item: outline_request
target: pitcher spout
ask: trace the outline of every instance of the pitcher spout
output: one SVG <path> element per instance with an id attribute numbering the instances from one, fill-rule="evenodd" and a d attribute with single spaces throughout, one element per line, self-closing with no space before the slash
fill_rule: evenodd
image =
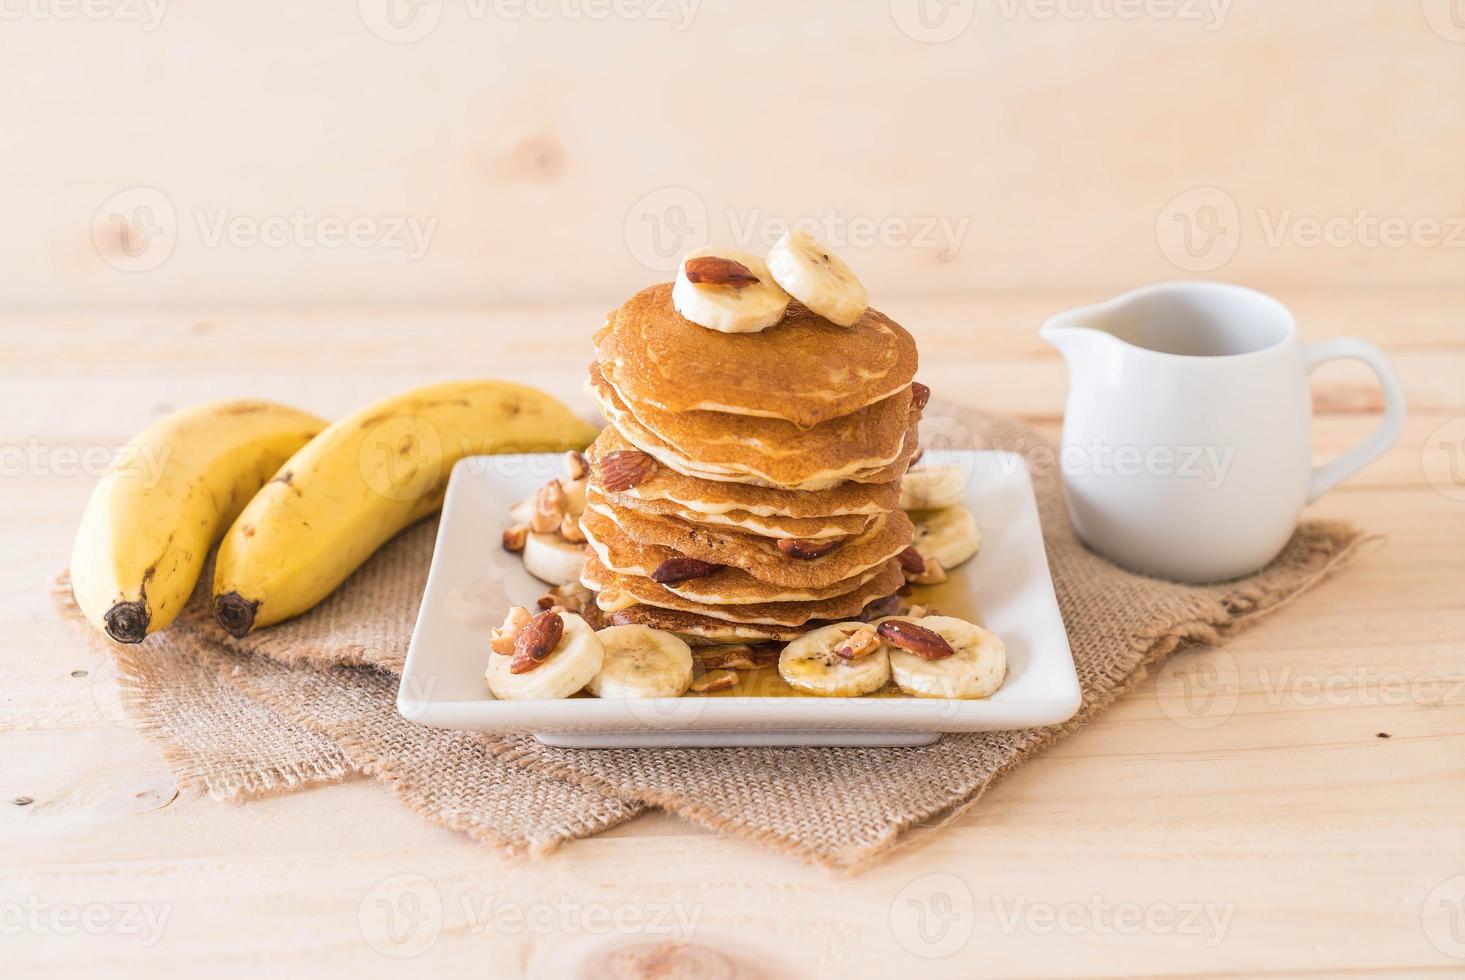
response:
<path id="1" fill-rule="evenodd" d="M 1040 329 L 1040 337 L 1060 352 L 1069 363 L 1073 364 L 1076 358 L 1092 353 L 1107 341 L 1114 341 L 1112 335 L 1094 323 L 1100 312 L 1101 307 L 1089 307 L 1063 313 L 1049 319 Z"/>

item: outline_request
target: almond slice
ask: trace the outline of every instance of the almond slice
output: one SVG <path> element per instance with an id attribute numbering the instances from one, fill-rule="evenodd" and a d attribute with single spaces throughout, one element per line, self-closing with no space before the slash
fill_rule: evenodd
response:
<path id="1" fill-rule="evenodd" d="M 624 450 L 609 453 L 599 459 L 596 465 L 601 486 L 607 492 L 622 492 L 638 485 L 655 473 L 658 464 L 655 459 L 648 454 L 639 450 Z"/>
<path id="2" fill-rule="evenodd" d="M 880 637 L 894 646 L 912 653 L 925 660 L 938 660 L 953 656 L 955 652 L 945 638 L 932 630 L 904 620 L 887 620 L 878 626 L 877 631 Z"/>

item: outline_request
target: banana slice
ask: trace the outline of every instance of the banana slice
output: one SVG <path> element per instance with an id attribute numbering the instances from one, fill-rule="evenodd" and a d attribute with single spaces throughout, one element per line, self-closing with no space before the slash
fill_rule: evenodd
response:
<path id="1" fill-rule="evenodd" d="M 774 279 L 763 259 L 752 253 L 721 247 L 705 247 L 689 252 L 678 269 L 672 291 L 673 308 L 685 318 L 706 328 L 725 333 L 744 333 L 761 331 L 778 323 L 783 317 L 790 299 Z"/>
<path id="2" fill-rule="evenodd" d="M 1000 687 L 1006 675 L 1007 663 L 1004 643 L 995 634 L 981 627 L 953 617 L 928 616 L 921 618 L 893 617 L 915 623 L 940 635 L 955 651 L 954 655 L 935 660 L 929 660 L 887 643 L 890 668 L 897 686 L 906 693 L 918 697 L 956 699 L 970 699 L 990 696 Z"/>
<path id="3" fill-rule="evenodd" d="M 503 700 L 558 699 L 572 696 L 585 687 L 602 669 L 605 653 L 601 640 L 581 617 L 568 613 L 562 613 L 563 631 L 560 641 L 538 667 L 525 673 L 515 674 L 510 671 L 515 656 L 491 653 L 485 675 L 489 689 L 496 698 Z"/>
<path id="4" fill-rule="evenodd" d="M 964 498 L 969 475 L 966 468 L 952 465 L 928 465 L 907 470 L 902 480 L 900 506 L 904 510 L 924 510 L 950 507 L 961 503 Z"/>
<path id="5" fill-rule="evenodd" d="M 596 632 L 606 652 L 601 669 L 586 685 L 589 692 L 599 698 L 632 698 L 679 697 L 687 691 L 693 677 L 693 661 L 690 646 L 671 633 L 641 625 L 625 625 L 605 628 Z"/>
<path id="6" fill-rule="evenodd" d="M 780 655 L 778 667 L 783 680 L 802 694 L 835 697 L 857 697 L 880 689 L 890 678 L 890 661 L 884 644 L 880 644 L 871 652 L 850 661 L 835 652 L 848 644 L 858 632 L 873 630 L 870 624 L 858 622 L 845 622 L 827 626 L 803 635 L 786 646 Z"/>
<path id="7" fill-rule="evenodd" d="M 586 560 L 586 544 L 574 543 L 557 534 L 545 534 L 530 532 L 527 537 L 521 557 L 527 571 L 544 582 L 557 586 L 578 583 Z"/>
<path id="8" fill-rule="evenodd" d="M 526 497 L 515 505 L 509 508 L 509 524 L 527 524 L 534 515 L 534 497 Z"/>
<path id="9" fill-rule="evenodd" d="M 978 552 L 981 544 L 981 534 L 974 517 L 964 506 L 951 506 L 938 509 L 915 511 L 909 515 L 916 529 L 913 547 L 927 561 L 935 560 L 948 571 L 968 560 Z"/>
<path id="10" fill-rule="evenodd" d="M 849 327 L 856 323 L 868 307 L 868 294 L 849 266 L 821 242 L 805 231 L 792 228 L 773 246 L 766 257 L 767 267 L 777 284 L 801 303 L 827 320 L 840 326 Z"/>

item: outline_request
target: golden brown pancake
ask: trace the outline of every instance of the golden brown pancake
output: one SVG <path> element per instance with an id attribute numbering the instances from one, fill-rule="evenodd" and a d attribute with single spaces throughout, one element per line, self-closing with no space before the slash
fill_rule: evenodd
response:
<path id="1" fill-rule="evenodd" d="M 870 580 L 846 594 L 816 601 L 782 602 L 727 605 L 702 604 L 684 598 L 647 578 L 616 574 L 592 556 L 587 562 L 581 581 L 586 587 L 603 595 L 613 591 L 634 597 L 640 604 L 692 613 L 735 623 L 766 625 L 800 626 L 812 619 L 841 619 L 858 615 L 869 602 L 890 594 L 902 587 L 905 581 L 898 562 L 892 559 Z"/>
<path id="2" fill-rule="evenodd" d="M 659 545 L 700 560 L 737 567 L 770 584 L 803 588 L 822 588 L 888 561 L 910 545 L 915 530 L 909 518 L 900 510 L 879 518 L 870 529 L 822 557 L 809 560 L 792 558 L 780 551 L 774 540 L 751 535 L 722 531 L 668 517 L 650 517 L 610 506 L 593 488 L 587 492 L 587 514 L 593 511 L 611 519 L 628 537 L 640 543 Z"/>
<path id="3" fill-rule="evenodd" d="M 758 580 L 739 568 L 727 566 L 709 575 L 663 586 L 668 590 L 686 599 L 705 604 L 747 604 L 769 602 L 817 601 L 845 594 L 857 588 L 879 573 L 883 566 L 877 565 L 848 578 L 821 588 L 798 588 L 774 585 Z M 588 510 L 581 518 L 581 527 L 595 556 L 603 567 L 620 574 L 650 578 L 661 563 L 681 556 L 669 548 L 639 543 L 629 538 L 609 517 Z"/>
<path id="4" fill-rule="evenodd" d="M 917 410 L 908 411 L 908 422 L 900 450 L 891 462 L 865 467 L 856 463 L 835 468 L 824 464 L 815 452 L 801 458 L 789 457 L 762 468 L 737 469 L 703 462 L 666 441 L 643 425 L 624 405 L 612 397 L 610 401 L 600 401 L 601 410 L 626 441 L 657 459 L 660 463 L 686 475 L 707 480 L 737 482 L 773 488 L 816 492 L 834 487 L 845 481 L 881 483 L 899 479 L 918 449 L 918 427 L 921 413 Z M 599 394 L 592 386 L 591 395 Z"/>
<path id="5" fill-rule="evenodd" d="M 602 493 L 613 506 L 652 516 L 669 516 L 726 530 L 774 538 L 820 539 L 851 536 L 863 532 L 879 515 L 846 515 L 811 518 L 766 517 L 737 509 L 715 514 L 704 514 L 670 501 L 641 499 L 626 493 Z"/>
<path id="6" fill-rule="evenodd" d="M 659 466 L 649 478 L 622 493 L 639 499 L 673 503 L 702 515 L 741 511 L 768 517 L 812 518 L 836 515 L 879 515 L 899 509 L 900 479 L 881 483 L 846 483 L 821 491 L 793 491 L 720 481 L 710 481 L 687 476 L 665 466 Z M 586 453 L 593 463 L 608 453 L 636 449 L 612 426 L 607 426 Z M 598 474 L 592 471 L 591 483 L 599 489 Z"/>
<path id="7" fill-rule="evenodd" d="M 640 428 L 701 470 L 724 473 L 734 479 L 744 475 L 756 478 L 756 482 L 782 487 L 813 489 L 833 485 L 851 474 L 885 467 L 901 455 L 912 420 L 912 390 L 908 387 L 887 398 L 845 416 L 804 429 L 784 420 L 704 411 L 669 413 L 643 402 L 634 404 L 602 374 L 599 364 L 591 364 L 587 389 L 608 419 L 635 442 Z"/>
<path id="8" fill-rule="evenodd" d="M 692 613 L 643 605 L 635 605 L 611 614 L 608 618 L 613 625 L 643 625 L 672 632 L 692 646 L 701 646 L 772 641 L 785 642 L 795 639 L 804 633 L 828 624 L 821 621 L 811 621 L 799 627 L 734 623 Z"/>
<path id="9" fill-rule="evenodd" d="M 847 415 L 908 388 L 917 370 L 917 346 L 905 329 L 871 308 L 850 328 L 836 326 L 794 302 L 782 322 L 758 333 L 728 334 L 703 328 L 682 317 L 672 306 L 670 282 L 639 291 L 616 311 L 607 330 L 599 335 L 598 356 L 630 404 L 646 403 L 667 412 L 709 411 L 784 419 L 806 428 Z"/>

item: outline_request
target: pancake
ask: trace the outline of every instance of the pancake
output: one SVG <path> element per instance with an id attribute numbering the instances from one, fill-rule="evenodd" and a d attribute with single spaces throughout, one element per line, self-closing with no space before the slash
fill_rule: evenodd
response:
<path id="1" fill-rule="evenodd" d="M 703 514 L 670 501 L 643 500 L 625 493 L 601 492 L 613 506 L 652 516 L 668 516 L 727 530 L 774 538 L 820 539 L 852 536 L 863 532 L 878 515 L 850 515 L 810 518 L 767 517 L 740 510 L 732 510 L 717 514 Z"/>
<path id="2" fill-rule="evenodd" d="M 667 517 L 649 517 L 609 506 L 604 497 L 592 489 L 587 492 L 587 514 L 593 511 L 611 519 L 629 538 L 640 543 L 664 546 L 682 555 L 742 569 L 759 580 L 775 585 L 803 588 L 823 588 L 891 559 L 911 544 L 915 529 L 905 513 L 896 511 L 878 518 L 871 528 L 823 557 L 810 560 L 794 559 L 782 553 L 772 539 L 714 529 Z"/>
<path id="3" fill-rule="evenodd" d="M 720 481 L 709 481 L 687 476 L 663 465 L 649 478 L 622 493 L 641 500 L 669 502 L 703 516 L 725 514 L 736 511 L 767 517 L 809 518 L 845 515 L 879 515 L 899 509 L 900 479 L 894 479 L 885 483 L 846 483 L 821 491 L 793 491 Z M 608 453 L 636 449 L 613 426 L 607 426 L 586 453 L 592 463 Z M 598 486 L 598 476 L 592 471 L 591 483 Z"/>
<path id="4" fill-rule="evenodd" d="M 705 604 L 746 604 L 771 602 L 817 601 L 845 594 L 862 585 L 881 571 L 882 566 L 878 565 L 821 588 L 797 588 L 774 585 L 760 581 L 737 567 L 725 567 L 710 575 L 664 586 L 669 591 L 686 599 Z M 607 569 L 620 574 L 649 578 L 662 562 L 680 556 L 672 549 L 633 541 L 610 519 L 594 511 L 588 511 L 581 517 L 581 527 L 596 558 Z"/>
<path id="5" fill-rule="evenodd" d="M 627 398 L 598 364 L 590 365 L 588 390 L 610 422 L 624 429 L 622 422 L 628 413 L 640 427 L 703 469 L 755 476 L 760 482 L 780 486 L 796 486 L 889 465 L 900 456 L 911 421 L 912 390 L 908 387 L 887 398 L 852 413 L 805 429 L 780 419 L 737 416 L 707 411 L 672 413 Z"/>
<path id="6" fill-rule="evenodd" d="M 850 328 L 835 326 L 794 301 L 780 324 L 756 333 L 729 334 L 705 329 L 683 318 L 672 306 L 670 282 L 640 291 L 619 308 L 599 337 L 598 355 L 631 405 L 643 402 L 667 412 L 710 411 L 787 420 L 805 429 L 850 414 L 907 388 L 917 372 L 917 350 L 913 338 L 897 324 L 871 308 Z"/>
<path id="7" fill-rule="evenodd" d="M 687 612 L 642 605 L 635 605 L 609 615 L 612 625 L 641 625 L 672 632 L 693 647 L 741 643 L 788 642 L 811 630 L 824 626 L 826 622 L 814 621 L 795 627 L 755 624 L 740 624 Z"/>
<path id="8" fill-rule="evenodd" d="M 616 574 L 592 556 L 587 561 L 581 580 L 583 585 L 603 595 L 613 591 L 634 597 L 640 604 L 681 611 L 741 624 L 800 626 L 812 619 L 843 619 L 860 614 L 868 603 L 893 593 L 903 586 L 905 579 L 897 560 L 888 561 L 879 573 L 849 593 L 818 601 L 784 602 L 729 605 L 702 604 L 681 597 L 648 578 Z"/>
<path id="9" fill-rule="evenodd" d="M 713 481 L 738 482 L 779 489 L 818 491 L 832 488 L 845 481 L 884 483 L 900 479 L 919 446 L 918 428 L 921 412 L 913 408 L 907 412 L 907 426 L 899 449 L 891 461 L 863 467 L 859 462 L 833 466 L 824 463 L 814 451 L 802 457 L 791 457 L 760 467 L 737 468 L 704 462 L 671 444 L 643 425 L 612 392 L 607 399 L 600 398 L 602 391 L 587 383 L 587 388 L 611 424 L 626 441 L 657 459 L 662 464 L 688 476 Z"/>

